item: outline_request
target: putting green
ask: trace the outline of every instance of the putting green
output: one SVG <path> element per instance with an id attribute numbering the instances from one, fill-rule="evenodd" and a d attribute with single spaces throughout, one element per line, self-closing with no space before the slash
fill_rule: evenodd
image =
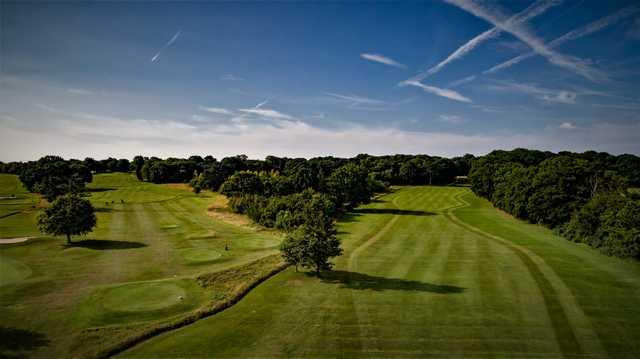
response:
<path id="1" fill-rule="evenodd" d="M 222 254 L 216 250 L 204 248 L 191 248 L 185 249 L 180 251 L 182 258 L 188 262 L 207 262 L 216 260 L 222 257 Z"/>
<path id="2" fill-rule="evenodd" d="M 29 266 L 21 262 L 4 256 L 0 256 L 0 286 L 12 283 L 18 282 L 30 276 L 32 272 Z"/>
<path id="3" fill-rule="evenodd" d="M 184 289 L 175 283 L 159 281 L 161 282 L 154 282 L 127 284 L 109 289 L 104 292 L 103 301 L 103 306 L 107 309 L 114 311 L 152 311 L 172 306 L 178 304 L 186 297 L 186 293 Z"/>

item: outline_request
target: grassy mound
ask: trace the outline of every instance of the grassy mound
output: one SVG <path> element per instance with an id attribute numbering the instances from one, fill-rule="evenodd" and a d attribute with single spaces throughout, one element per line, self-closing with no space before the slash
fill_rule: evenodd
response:
<path id="1" fill-rule="evenodd" d="M 185 290 L 175 283 L 161 281 L 154 282 L 127 284 L 109 289 L 104 292 L 102 298 L 102 304 L 106 309 L 114 311 L 151 311 L 168 307 L 179 303 L 184 300 L 186 294 Z"/>

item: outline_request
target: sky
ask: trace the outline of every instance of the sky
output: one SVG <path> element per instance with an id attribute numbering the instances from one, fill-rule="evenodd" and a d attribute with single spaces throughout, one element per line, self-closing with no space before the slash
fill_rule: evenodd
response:
<path id="1" fill-rule="evenodd" d="M 416 2 L 257 2 L 60 2 L 50 3 L 0 2 L 0 161 L 31 160 L 52 153 L 66 158 L 107 157 L 212 155 L 217 158 L 232 155 L 306 157 L 336 155 L 419 153 L 444 156 L 487 153 L 492 150 L 522 147 L 556 151 L 601 151 L 640 154 L 640 5 L 637 1 L 553 0 L 492 2 L 464 0 Z"/>

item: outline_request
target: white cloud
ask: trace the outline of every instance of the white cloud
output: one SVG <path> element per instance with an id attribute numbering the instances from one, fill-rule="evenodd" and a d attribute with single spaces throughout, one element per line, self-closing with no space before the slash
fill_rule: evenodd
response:
<path id="1" fill-rule="evenodd" d="M 225 115 L 230 115 L 233 113 L 228 110 L 224 108 L 212 107 L 205 107 L 201 106 L 200 109 L 200 110 L 212 113 L 220 114 Z"/>
<path id="2" fill-rule="evenodd" d="M 517 22 L 510 22 L 504 14 L 495 5 L 492 9 L 488 9 L 471 0 L 444 0 L 444 1 L 470 13 L 475 16 L 485 20 L 501 30 L 509 33 L 526 44 L 537 54 L 544 57 L 551 63 L 557 66 L 567 69 L 592 81 L 602 81 L 604 76 L 598 71 L 590 67 L 587 62 L 577 58 L 563 55 L 554 51 L 549 47 L 540 39 Z"/>
<path id="3" fill-rule="evenodd" d="M 557 126 L 561 129 L 569 130 L 573 130 L 576 129 L 576 126 L 573 124 L 569 122 L 564 122 Z"/>
<path id="4" fill-rule="evenodd" d="M 640 9 L 637 5 L 633 5 L 624 8 L 614 13 L 597 20 L 579 28 L 573 30 L 555 39 L 547 45 L 551 48 L 555 48 L 569 41 L 575 40 L 596 32 L 636 13 Z M 510 67 L 536 55 L 538 52 L 529 52 L 513 58 L 500 64 L 496 65 L 489 69 L 484 71 L 483 74 L 488 74 L 495 73 L 503 69 Z"/>
<path id="5" fill-rule="evenodd" d="M 181 33 L 181 30 L 178 30 L 168 42 L 152 57 L 151 62 L 155 62 L 159 57 L 162 52 L 177 40 Z"/>
<path id="6" fill-rule="evenodd" d="M 230 74 L 225 74 L 220 77 L 221 80 L 226 81 L 243 81 L 244 79 L 244 78 Z"/>
<path id="7" fill-rule="evenodd" d="M 201 123 L 194 125 L 171 120 L 154 120 L 123 118 L 90 114 L 47 114 L 49 121 L 45 126 L 26 127 L 23 120 L 13 124 L 0 117 L 3 131 L 0 131 L 0 160 L 31 160 L 47 154 L 57 154 L 66 157 L 83 158 L 89 156 L 100 158 L 111 156 L 128 159 L 138 154 L 163 157 L 176 156 L 183 157 L 198 153 L 203 155 L 211 154 L 218 158 L 243 153 L 253 158 L 263 158 L 268 154 L 307 157 L 332 155 L 339 156 L 353 156 L 360 153 L 368 153 L 376 155 L 398 153 L 425 153 L 433 155 L 452 156 L 468 153 L 483 154 L 495 149 L 509 149 L 520 147 L 557 151 L 563 150 L 582 151 L 590 149 L 615 153 L 638 153 L 637 144 L 640 140 L 640 122 L 625 125 L 608 123 L 602 123 L 571 129 L 570 134 L 557 126 L 523 133 L 506 132 L 494 134 L 483 133 L 469 134 L 458 134 L 443 132 L 415 132 L 386 127 L 364 127 L 351 124 L 335 129 L 319 128 L 301 121 L 282 120 L 276 124 L 270 122 L 232 123 Z"/>
<path id="8" fill-rule="evenodd" d="M 268 118 L 275 119 L 292 120 L 293 117 L 282 113 L 272 109 L 252 108 L 250 109 L 239 109 L 237 110 L 243 113 L 250 114 Z"/>
<path id="9" fill-rule="evenodd" d="M 441 62 L 422 73 L 410 79 L 414 81 L 420 81 L 438 72 L 447 65 L 452 62 L 462 58 L 467 54 L 483 43 L 500 35 L 502 29 L 495 25 L 494 27 L 480 34 L 468 41 L 457 49 Z M 534 3 L 519 13 L 514 15 L 505 21 L 505 24 L 513 26 L 523 23 L 543 13 L 550 8 L 554 6 L 559 5 L 562 1 L 554 0 L 539 0 Z"/>
<path id="10" fill-rule="evenodd" d="M 466 121 L 461 116 L 455 115 L 447 115 L 443 114 L 439 116 L 439 117 L 441 121 L 456 125 L 464 123 Z"/>
<path id="11" fill-rule="evenodd" d="M 407 66 L 392 59 L 388 57 L 378 54 L 374 54 L 364 53 L 360 55 L 360 56 L 365 59 L 371 61 L 381 63 L 390 66 L 398 68 L 406 69 L 408 67 Z"/>
<path id="12" fill-rule="evenodd" d="M 408 85 L 418 87 L 429 93 L 442 97 L 457 101 L 469 103 L 473 102 L 472 100 L 451 89 L 444 89 L 432 86 L 426 85 L 417 81 L 406 80 L 408 81 L 402 81 L 401 85 Z"/>

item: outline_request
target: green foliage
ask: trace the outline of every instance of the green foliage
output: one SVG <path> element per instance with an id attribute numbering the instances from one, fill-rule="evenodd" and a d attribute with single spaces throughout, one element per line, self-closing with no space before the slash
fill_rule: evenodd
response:
<path id="1" fill-rule="evenodd" d="M 308 218 L 307 222 L 299 227 L 294 231 L 288 234 L 281 246 L 281 252 L 284 260 L 291 265 L 300 266 L 314 269 L 318 276 L 322 270 L 330 270 L 333 264 L 329 260 L 334 257 L 341 255 L 340 241 L 336 237 L 337 232 L 331 219 L 319 213 L 312 218 Z"/>
<path id="2" fill-rule="evenodd" d="M 487 198 L 496 206 L 520 218 L 552 227 L 559 227 L 566 237 L 573 241 L 585 243 L 608 254 L 625 257 L 637 257 L 639 252 L 638 225 L 634 209 L 638 202 L 626 190 L 628 180 L 609 168 L 618 164 L 610 155 L 602 153 L 586 152 L 582 154 L 564 153 L 557 155 L 519 149 L 511 152 L 495 151 L 473 163 L 470 173 L 472 188 L 475 193 Z M 632 157 L 619 157 L 632 164 Z"/>
<path id="3" fill-rule="evenodd" d="M 256 173 L 247 171 L 240 171 L 229 177 L 222 185 L 219 192 L 228 197 L 251 194 L 261 194 L 263 190 L 263 186 L 259 176 Z"/>
<path id="4" fill-rule="evenodd" d="M 42 232 L 53 235 L 66 235 L 68 243 L 71 243 L 70 235 L 82 235 L 91 232 L 96 225 L 97 221 L 94 209 L 89 201 L 76 194 L 67 194 L 56 199 L 51 206 L 45 209 L 38 219 L 39 226 Z"/>
<path id="5" fill-rule="evenodd" d="M 46 198 L 51 201 L 61 195 L 71 192 L 79 192 L 84 190 L 85 184 L 92 181 L 92 176 L 91 172 L 82 162 L 75 160 L 66 161 L 60 157 L 56 156 L 46 156 L 36 161 L 27 163 L 22 169 L 20 175 L 20 180 L 29 191 L 40 193 Z"/>
<path id="6" fill-rule="evenodd" d="M 333 172 L 327 181 L 328 192 L 336 199 L 336 204 L 348 208 L 353 208 L 362 203 L 368 203 L 373 193 L 369 183 L 369 178 L 367 170 L 362 166 L 352 164 L 348 164 L 339 168 Z"/>
<path id="7" fill-rule="evenodd" d="M 570 240 L 587 244 L 593 247 L 598 248 L 607 254 L 622 257 L 632 257 L 640 260 L 640 201 L 632 199 L 615 192 L 609 192 L 596 195 L 572 217 L 571 221 L 564 227 L 563 234 Z"/>

